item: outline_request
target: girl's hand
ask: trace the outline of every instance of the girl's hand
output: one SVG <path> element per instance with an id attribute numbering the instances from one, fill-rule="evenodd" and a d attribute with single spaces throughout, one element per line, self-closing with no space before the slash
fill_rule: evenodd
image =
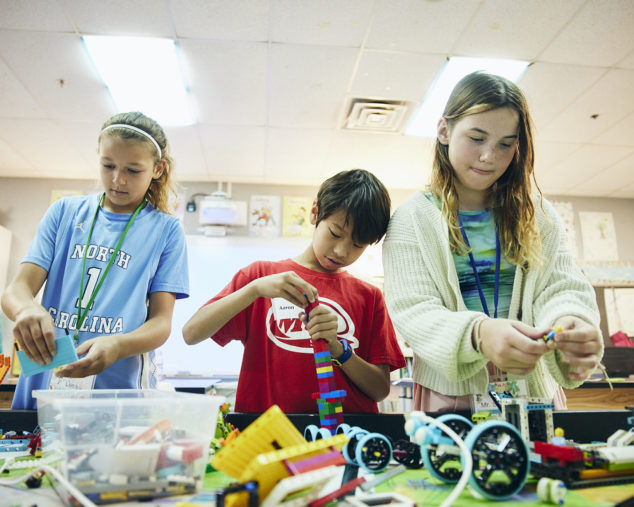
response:
<path id="1" fill-rule="evenodd" d="M 56 376 L 61 377 L 81 378 L 101 373 L 119 359 L 118 345 L 118 341 L 114 335 L 107 337 L 99 337 L 87 340 L 80 345 L 76 349 L 78 356 L 85 355 L 77 361 L 64 366 L 60 371 L 56 372 Z"/>
<path id="2" fill-rule="evenodd" d="M 258 297 L 272 298 L 279 297 L 283 298 L 297 306 L 302 308 L 306 307 L 308 303 L 314 302 L 318 296 L 317 289 L 305 281 L 293 271 L 289 271 L 259 278 L 250 283 L 254 289 Z"/>
<path id="3" fill-rule="evenodd" d="M 480 325 L 480 349 L 482 353 L 503 371 L 519 375 L 526 375 L 534 369 L 539 358 L 549 350 L 544 342 L 535 340 L 544 334 L 544 330 L 538 330 L 523 323 L 506 319 L 486 319 Z"/>
<path id="4" fill-rule="evenodd" d="M 309 320 L 307 323 L 306 314 L 302 311 L 299 316 L 306 328 L 310 336 L 313 340 L 322 339 L 326 340 L 330 346 L 331 357 L 339 357 L 343 352 L 343 347 L 338 341 L 337 333 L 338 323 L 337 315 L 325 306 L 320 304 L 310 311 Z"/>
<path id="5" fill-rule="evenodd" d="M 554 341 L 557 349 L 563 353 L 562 360 L 570 365 L 574 371 L 572 371 L 568 374 L 569 378 L 576 380 L 585 380 L 594 369 L 598 366 L 600 354 L 603 347 L 602 337 L 598 331 L 592 326 L 578 317 L 569 316 L 561 318 L 556 322 L 554 327 L 559 326 L 563 326 L 563 331 L 559 332 L 555 335 Z"/>
<path id="6" fill-rule="evenodd" d="M 51 315 L 40 304 L 33 304 L 20 312 L 16 317 L 15 324 L 13 331 L 14 337 L 19 346 L 25 353 L 27 357 L 41 365 L 49 364 L 56 352 L 54 327 Z"/>

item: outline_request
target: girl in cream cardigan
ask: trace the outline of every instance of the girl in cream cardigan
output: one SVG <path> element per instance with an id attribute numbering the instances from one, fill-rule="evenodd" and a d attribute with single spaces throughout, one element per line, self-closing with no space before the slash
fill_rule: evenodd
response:
<path id="1" fill-rule="evenodd" d="M 598 365 L 604 348 L 599 329 L 599 314 L 593 290 L 571 257 L 564 244 L 564 228 L 552 205 L 542 197 L 538 187 L 536 196 L 531 195 L 534 155 L 530 116 L 524 96 L 516 85 L 498 76 L 477 72 L 464 77 L 454 88 L 438 126 L 431 184 L 426 191 L 416 193 L 396 211 L 390 222 L 383 249 L 386 301 L 396 330 L 414 351 L 414 409 L 430 411 L 468 410 L 472 393 L 486 393 L 490 380 L 523 381 L 530 396 L 553 399 L 557 409 L 566 408 L 562 387 L 573 388 L 581 384 Z M 563 329 L 548 343 L 540 338 L 554 328 Z"/>

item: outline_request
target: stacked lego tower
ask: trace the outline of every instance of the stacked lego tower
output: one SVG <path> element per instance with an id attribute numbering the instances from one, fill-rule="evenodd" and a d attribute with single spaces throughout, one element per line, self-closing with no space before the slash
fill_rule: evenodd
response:
<path id="1" fill-rule="evenodd" d="M 343 423 L 343 417 L 342 400 L 346 395 L 346 391 L 342 389 L 337 389 L 335 381 L 332 360 L 330 353 L 328 342 L 322 339 L 312 340 L 319 391 L 311 396 L 317 401 L 320 420 L 320 426 L 327 429 L 334 434 L 338 425 Z M 305 310 L 308 320 L 310 311 L 318 305 L 318 300 L 307 306 Z"/>

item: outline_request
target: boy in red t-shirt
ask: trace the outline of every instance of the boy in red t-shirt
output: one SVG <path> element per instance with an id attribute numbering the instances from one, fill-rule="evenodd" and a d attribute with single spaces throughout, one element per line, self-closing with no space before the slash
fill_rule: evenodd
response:
<path id="1" fill-rule="evenodd" d="M 315 228 L 311 245 L 295 258 L 274 262 L 257 261 L 240 270 L 226 287 L 193 315 L 182 329 L 185 342 L 191 345 L 210 337 L 222 346 L 233 340 L 240 340 L 245 348 L 238 385 L 235 409 L 242 412 L 263 412 L 275 403 L 286 413 L 316 412 L 316 403 L 311 396 L 318 388 L 311 338 L 328 341 L 331 356 L 341 364 L 335 367 L 335 382 L 338 388 L 347 390 L 343 403 L 344 412 L 378 412 L 377 402 L 388 396 L 390 388 L 389 372 L 405 365 L 381 292 L 378 288 L 351 275 L 342 269 L 356 261 L 368 246 L 381 240 L 386 231 L 390 215 L 390 197 L 384 185 L 368 171 L 355 169 L 339 173 L 322 183 L 311 210 L 310 219 Z M 307 320 L 303 309 L 318 299 Z"/>

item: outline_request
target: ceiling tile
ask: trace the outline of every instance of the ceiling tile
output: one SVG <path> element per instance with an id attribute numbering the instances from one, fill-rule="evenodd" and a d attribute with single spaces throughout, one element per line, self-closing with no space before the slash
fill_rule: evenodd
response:
<path id="1" fill-rule="evenodd" d="M 341 92 L 347 88 L 358 51 L 350 48 L 322 46 L 305 46 L 285 44 L 274 44 L 269 48 L 270 68 L 269 89 L 270 97 L 269 126 L 281 127 L 333 128 L 337 125 L 338 116 L 344 97 Z"/>
<path id="2" fill-rule="evenodd" d="M 166 135 L 170 148 L 170 153 L 174 161 L 173 177 L 177 180 L 190 180 L 194 176 L 205 179 L 209 176 L 206 162 L 204 157 L 199 130 L 199 126 L 185 126 L 183 127 L 169 127 L 165 128 Z"/>
<path id="3" fill-rule="evenodd" d="M 537 56 L 569 20 L 586 0 L 577 0 L 562 2 L 554 2 L 550 0 L 539 0 L 512 2 L 505 0 L 485 0 L 454 46 L 453 52 L 461 56 L 472 56 L 534 60 Z M 548 16 L 542 15 L 547 11 Z"/>
<path id="4" fill-rule="evenodd" d="M 582 191 L 587 192 L 597 192 L 599 189 L 603 195 L 608 195 L 622 187 L 634 184 L 634 149 L 630 155 L 594 175 L 571 189 L 574 192 Z"/>
<path id="5" fill-rule="evenodd" d="M 544 190 L 543 185 L 549 184 L 549 179 L 548 175 L 552 173 L 553 168 L 555 167 L 582 147 L 582 144 L 562 143 L 556 143 L 548 142 L 539 137 L 535 141 L 535 176 L 539 185 Z"/>
<path id="6" fill-rule="evenodd" d="M 232 0 L 228 2 L 224 0 L 170 0 L 170 8 L 173 18 L 177 37 L 234 41 L 268 41 L 268 0 Z"/>
<path id="7" fill-rule="evenodd" d="M 73 140 L 68 137 L 67 132 L 56 123 L 49 120 L 10 120 L 0 119 L 0 138 L 6 142 L 30 165 L 34 168 L 34 175 L 48 177 L 73 177 L 77 174 L 85 172 L 85 161 L 75 147 Z"/>
<path id="8" fill-rule="evenodd" d="M 585 3 L 583 7 L 578 13 L 544 51 L 539 57 L 540 60 L 553 62 L 610 67 L 616 64 L 634 49 L 634 38 L 631 31 L 634 26 L 634 3 L 630 0 L 593 0 Z M 547 16 L 543 15 L 539 19 L 543 19 Z"/>
<path id="9" fill-rule="evenodd" d="M 627 69 L 634 69 L 634 51 L 631 52 L 631 53 L 618 63 L 617 67 Z"/>
<path id="10" fill-rule="evenodd" d="M 596 145 L 585 145 L 547 172 L 542 172 L 540 176 L 546 185 L 556 187 L 564 187 L 568 189 L 573 189 L 592 177 L 608 168 L 623 159 L 631 153 L 631 148 L 617 147 L 611 147 Z M 602 192 L 610 189 L 611 184 L 605 181 L 602 186 L 597 187 L 597 192 Z"/>
<path id="11" fill-rule="evenodd" d="M 23 83 L 35 101 L 46 113 L 48 117 L 53 119 L 88 120 L 94 119 L 102 120 L 114 113 L 114 108 L 106 87 L 97 76 L 78 36 L 71 34 L 61 34 L 41 32 L 14 32 L 0 31 L 0 53 L 11 70 L 19 81 Z"/>
<path id="12" fill-rule="evenodd" d="M 0 59 L 0 117 L 7 118 L 42 118 L 46 115 L 22 84 L 8 68 L 4 62 Z"/>
<path id="13" fill-rule="evenodd" d="M 598 136 L 592 142 L 596 144 L 617 145 L 634 147 L 634 113 L 630 113 L 627 117 L 610 127 L 604 132 Z"/>
<path id="14" fill-rule="evenodd" d="M 81 34 L 118 35 L 139 36 L 170 37 L 174 35 L 170 18 L 166 3 L 153 0 L 64 0 L 69 14 L 75 25 Z"/>
<path id="15" fill-rule="evenodd" d="M 609 197 L 618 198 L 625 198 L 634 199 L 634 184 L 629 185 L 621 187 L 613 192 L 609 194 Z"/>
<path id="16" fill-rule="evenodd" d="M 200 125 L 199 130 L 204 154 L 208 169 L 208 173 L 211 180 L 231 181 L 248 181 L 250 177 L 255 182 L 261 181 L 264 171 L 266 136 L 266 129 L 262 127 L 237 127 Z"/>
<path id="17" fill-rule="evenodd" d="M 184 74 L 192 100 L 195 104 L 196 115 L 199 122 L 207 124 L 226 125 L 257 125 L 261 126 L 266 124 L 266 95 L 267 43 L 195 41 L 184 40 L 180 42 Z"/>
<path id="18" fill-rule="evenodd" d="M 374 18 L 366 44 L 366 48 L 409 51 L 449 55 L 456 41 L 478 8 L 479 2 L 465 2 L 461 0 L 446 0 L 441 2 L 413 0 L 377 0 Z"/>
<path id="19" fill-rule="evenodd" d="M 567 142 L 589 142 L 627 116 L 634 110 L 634 71 L 614 69 L 609 71 L 596 83 L 569 106 L 551 122 L 540 130 L 540 134 L 552 141 Z M 596 118 L 591 117 L 596 114 Z"/>
<path id="20" fill-rule="evenodd" d="M 434 141 L 430 139 L 425 139 L 402 136 L 397 134 L 380 134 L 337 131 L 334 137 L 333 145 L 326 163 L 327 172 L 322 178 L 338 171 L 357 167 L 371 171 L 387 186 L 391 188 L 421 188 L 428 183 L 428 179 L 431 169 Z"/>
<path id="21" fill-rule="evenodd" d="M 273 181 L 278 180 L 294 184 L 312 184 L 317 185 L 321 183 L 321 175 L 324 169 L 326 158 L 331 146 L 334 131 L 330 129 L 289 129 L 269 128 L 268 132 L 266 166 L 265 171 L 266 181 Z"/>
<path id="22" fill-rule="evenodd" d="M 339 0 L 270 0 L 270 36 L 272 41 L 277 42 L 317 45 L 331 45 L 353 47 L 360 47 L 367 31 L 369 22 L 372 18 L 372 3 L 365 0 L 347 0 L 343 2 Z"/>
<path id="23" fill-rule="evenodd" d="M 398 100 L 408 100 L 421 102 L 436 76 L 446 61 L 446 57 L 442 55 L 424 55 L 412 53 L 384 52 L 370 50 L 362 52 L 362 57 L 351 87 L 350 94 L 355 97 L 378 98 Z"/>
<path id="24" fill-rule="evenodd" d="M 601 68 L 582 66 L 573 66 L 536 62 L 529 67 L 518 83 L 527 98 L 530 112 L 538 131 L 594 84 L 605 74 L 605 69 Z"/>
<path id="25" fill-rule="evenodd" d="M 30 172 L 34 170 L 34 167 L 30 164 L 18 153 L 12 148 L 12 144 L 6 142 L 0 138 L 0 175 L 9 176 L 17 175 L 18 176 L 24 175 L 25 172 Z"/>
<path id="26" fill-rule="evenodd" d="M 15 30 L 42 31 L 49 31 L 70 32 L 74 31 L 72 26 L 65 14 L 63 9 L 58 1 L 44 0 L 2 0 L 1 8 L 2 12 L 0 19 L 0 28 L 5 28 Z"/>

